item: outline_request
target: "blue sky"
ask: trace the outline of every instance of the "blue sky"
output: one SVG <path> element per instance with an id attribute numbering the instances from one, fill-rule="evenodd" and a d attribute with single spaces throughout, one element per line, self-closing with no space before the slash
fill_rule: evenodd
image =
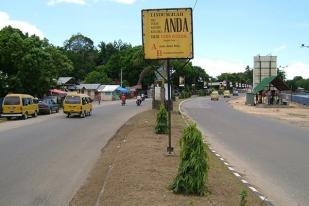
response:
<path id="1" fill-rule="evenodd" d="M 302 43 L 309 45 L 309 0 L 296 0 L 292 1 L 286 0 L 224 0 L 218 1 L 198 0 L 193 12 L 194 52 L 193 64 L 201 66 L 212 76 L 216 76 L 223 72 L 232 72 L 243 71 L 246 65 L 253 66 L 253 55 L 278 55 L 278 66 L 289 66 L 285 70 L 289 79 L 298 74 L 309 79 L 309 48 L 299 48 Z M 133 45 L 142 45 L 141 24 L 141 10 L 153 8 L 170 8 L 191 7 L 195 6 L 195 0 L 30 0 L 26 1 L 14 0 L 0 0 L 0 28 L 10 24 L 21 29 L 25 32 L 34 33 L 42 37 L 46 37 L 54 45 L 62 46 L 64 41 L 69 38 L 72 34 L 81 33 L 91 38 L 97 45 L 100 41 L 109 42 L 120 39 Z"/>

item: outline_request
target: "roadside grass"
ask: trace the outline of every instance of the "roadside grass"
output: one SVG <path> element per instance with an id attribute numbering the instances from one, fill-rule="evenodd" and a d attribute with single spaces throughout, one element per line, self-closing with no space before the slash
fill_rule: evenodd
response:
<path id="1" fill-rule="evenodd" d="M 228 205 L 235 206 L 239 205 L 241 199 L 240 193 L 245 190 L 247 194 L 247 205 L 254 206 L 259 206 L 264 205 L 259 198 L 242 184 L 212 152 L 207 151 L 209 159 L 209 168 L 207 188 L 209 192 L 204 196 L 187 196 L 173 193 L 168 188 L 168 186 L 176 175 L 179 164 L 179 140 L 182 134 L 183 129 L 186 125 L 184 120 L 178 112 L 178 102 L 174 106 L 175 112 L 172 112 L 172 144 L 174 148 L 175 155 L 171 156 L 166 155 L 167 140 L 167 135 L 157 135 L 154 130 L 157 110 L 153 110 L 147 111 L 133 117 L 124 125 L 118 131 L 103 149 L 101 154 L 97 162 L 94 166 L 87 179 L 70 202 L 71 206 L 87 205 L 132 206 L 130 205 L 177 206 L 209 206 Z"/>

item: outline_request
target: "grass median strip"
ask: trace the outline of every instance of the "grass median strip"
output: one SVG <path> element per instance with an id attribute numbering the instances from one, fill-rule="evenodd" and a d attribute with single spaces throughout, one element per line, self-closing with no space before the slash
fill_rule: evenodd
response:
<path id="1" fill-rule="evenodd" d="M 179 112 L 172 112 L 172 143 L 175 149 L 175 156 L 166 156 L 165 153 L 167 142 L 167 135 L 156 135 L 154 130 L 157 111 L 151 110 L 142 113 L 132 118 L 120 129 L 103 149 L 101 155 L 84 184 L 78 191 L 70 202 L 70 206 L 77 205 L 107 205 L 111 206 L 126 205 L 151 205 L 155 206 L 162 205 L 178 205 L 182 206 L 203 205 L 239 205 L 241 199 L 240 194 L 244 189 L 247 193 L 247 204 L 251 206 L 254 205 L 263 205 L 262 201 L 251 190 L 246 188 L 238 178 L 228 170 L 223 161 L 219 160 L 214 153 L 207 151 L 209 159 L 209 169 L 207 187 L 209 192 L 204 196 L 188 196 L 175 194 L 168 189 L 168 186 L 177 174 L 179 163 L 179 140 L 186 125 Z"/>

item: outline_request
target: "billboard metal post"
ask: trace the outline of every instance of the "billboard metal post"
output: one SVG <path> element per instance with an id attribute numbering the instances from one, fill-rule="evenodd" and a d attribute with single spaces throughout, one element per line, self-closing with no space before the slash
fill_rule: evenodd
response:
<path id="1" fill-rule="evenodd" d="M 166 67 L 167 74 L 168 92 L 167 104 L 168 116 L 168 143 L 167 152 L 169 155 L 173 153 L 173 147 L 171 145 L 171 108 L 172 104 L 171 99 L 171 83 L 170 66 L 170 61 L 168 58 L 167 63 L 167 69 Z"/>

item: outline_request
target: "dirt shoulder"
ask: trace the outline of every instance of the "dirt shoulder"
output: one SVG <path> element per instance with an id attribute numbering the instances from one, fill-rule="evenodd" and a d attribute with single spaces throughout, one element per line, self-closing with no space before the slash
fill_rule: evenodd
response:
<path id="1" fill-rule="evenodd" d="M 289 105 L 291 106 L 284 108 L 261 108 L 253 106 L 245 105 L 245 97 L 240 97 L 235 99 L 228 101 L 231 106 L 235 109 L 244 112 L 252 114 L 257 115 L 268 117 L 276 119 L 281 120 L 290 124 L 296 125 L 302 127 L 309 127 L 309 107 L 307 106 L 300 105 L 293 103 Z"/>
<path id="2" fill-rule="evenodd" d="M 223 205 L 239 205 L 240 198 L 239 194 L 243 188 L 248 191 L 248 205 L 262 205 L 261 201 L 250 191 L 227 169 L 223 162 L 217 159 L 212 153 L 208 151 L 210 168 L 208 184 L 209 194 L 203 197 L 176 195 L 167 189 L 168 186 L 176 175 L 179 163 L 179 146 L 178 142 L 185 124 L 182 118 L 177 112 L 173 112 L 172 121 L 172 143 L 175 149 L 175 156 L 166 156 L 167 135 L 157 135 L 154 133 L 156 110 L 151 110 L 142 113 L 132 118 L 122 127 L 102 150 L 101 155 L 84 184 L 78 191 L 69 204 L 72 206 L 87 205 L 131 206 L 133 205 L 174 206 Z"/>

